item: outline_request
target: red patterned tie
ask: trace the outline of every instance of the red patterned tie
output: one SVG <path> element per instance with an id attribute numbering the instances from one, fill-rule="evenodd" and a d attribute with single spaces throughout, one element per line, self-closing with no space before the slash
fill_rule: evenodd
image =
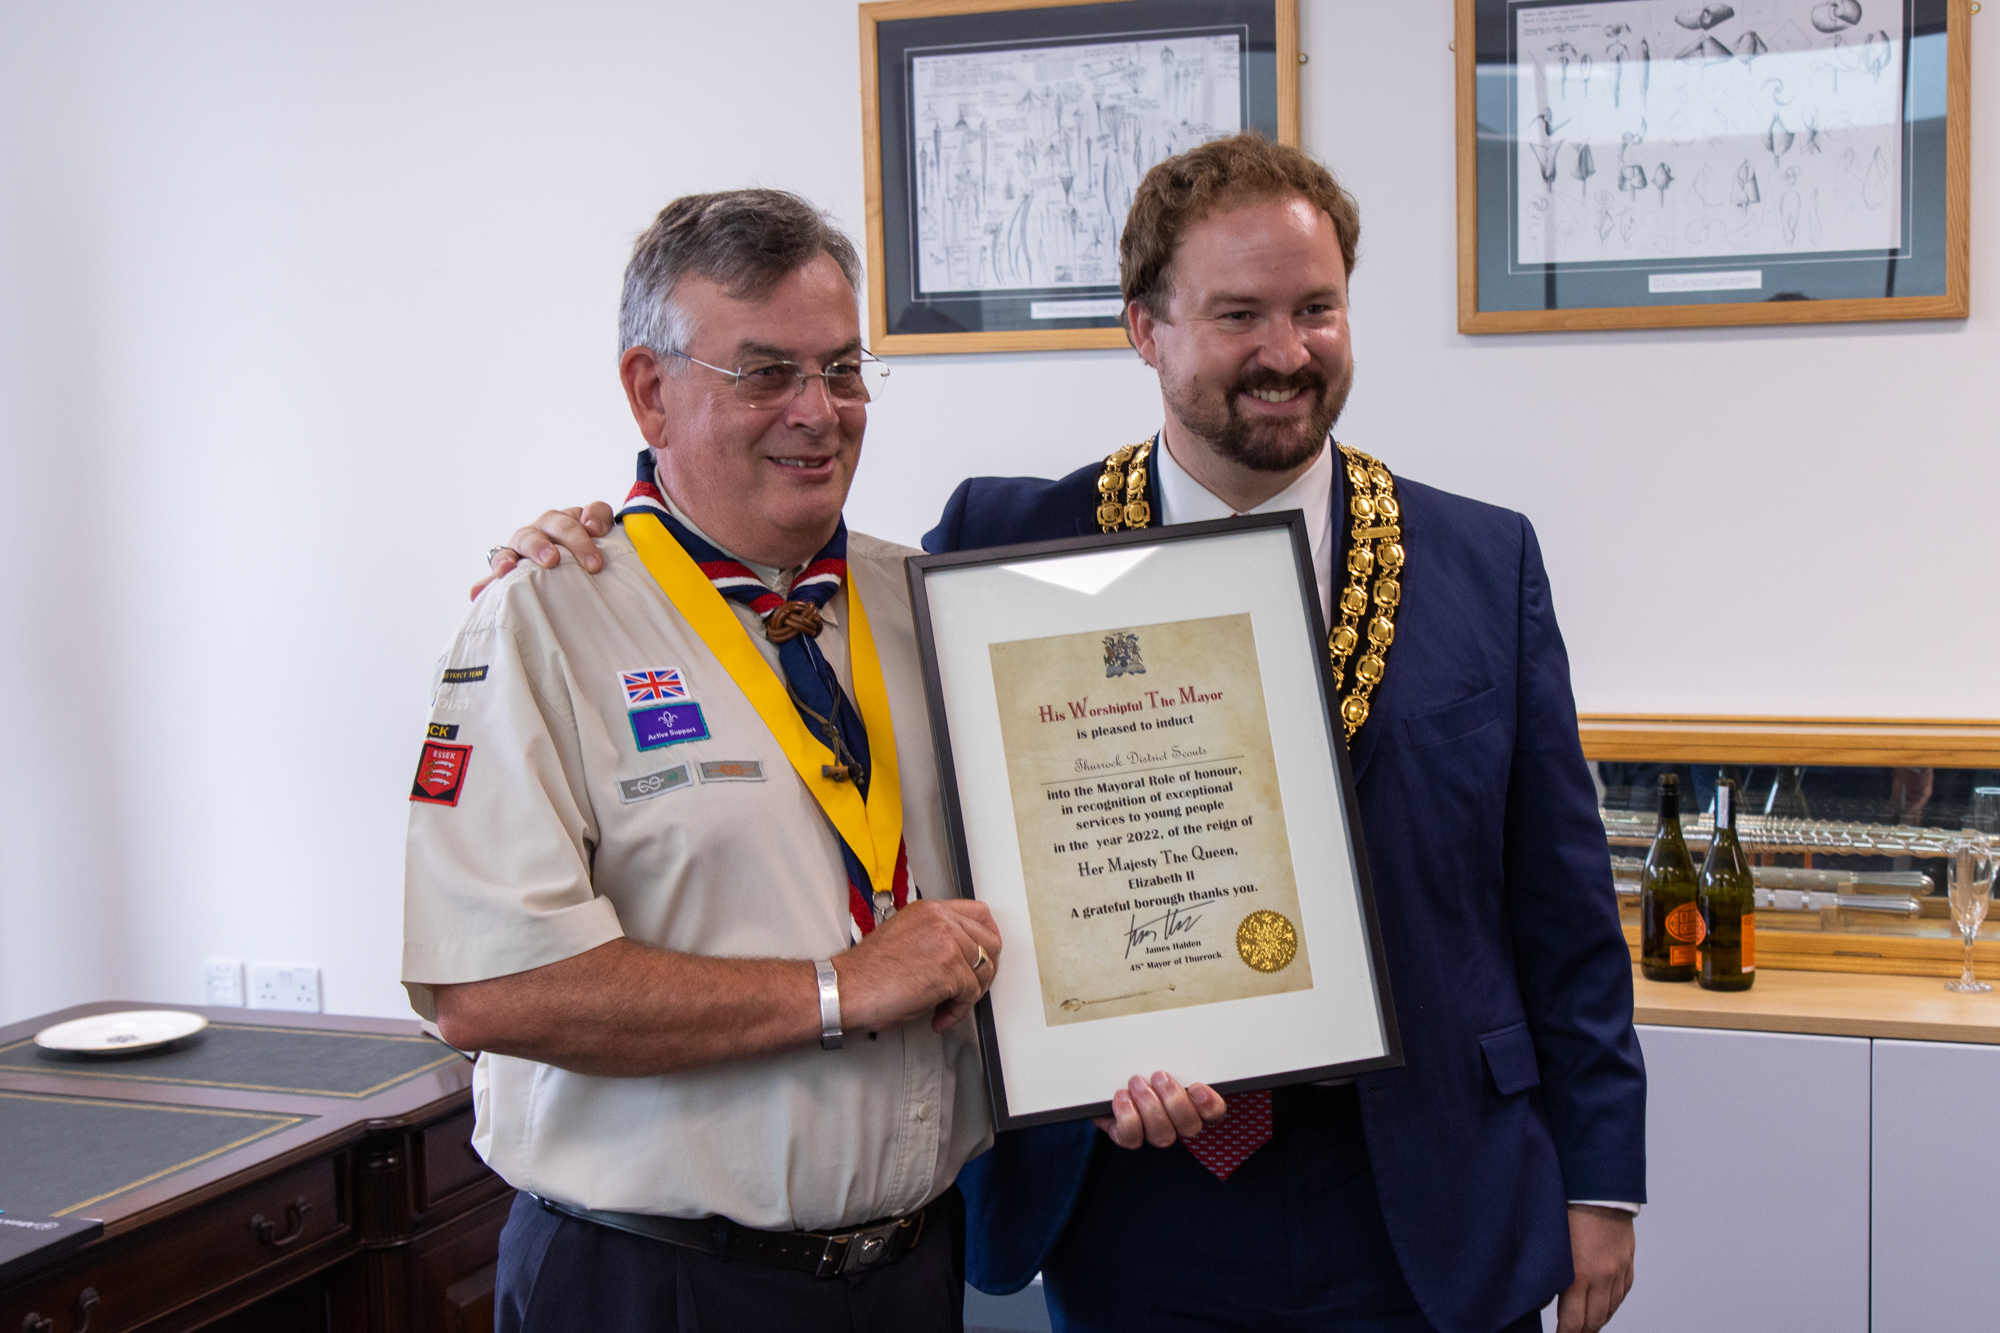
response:
<path id="1" fill-rule="evenodd" d="M 1207 1128 L 1196 1138 L 1183 1141 L 1189 1152 L 1220 1180 L 1225 1180 L 1271 1138 L 1273 1123 L 1271 1093 L 1266 1089 L 1232 1095 L 1228 1100 L 1228 1117 L 1222 1125 Z"/>

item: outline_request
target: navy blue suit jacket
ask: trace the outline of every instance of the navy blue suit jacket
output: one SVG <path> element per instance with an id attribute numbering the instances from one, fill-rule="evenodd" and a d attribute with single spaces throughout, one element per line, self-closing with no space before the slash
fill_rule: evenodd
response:
<path id="1" fill-rule="evenodd" d="M 1604 831 L 1578 733 L 1566 659 L 1535 534 L 1524 516 L 1398 478 L 1407 566 L 1387 672 L 1350 751 L 1405 1059 L 1403 1068 L 1362 1076 L 1357 1090 L 1384 1219 L 1406 1278 L 1427 1318 L 1445 1333 L 1494 1329 L 1542 1304 L 1572 1281 L 1567 1200 L 1644 1201 L 1644 1073 L 1632 1020 L 1631 959 L 1620 929 Z M 1081 1187 L 1097 1130 L 1086 1121 L 1008 1133 L 960 1175 L 968 1206 L 968 1278 L 984 1291 L 1008 1292 L 1026 1285 L 1056 1244 Z M 961 484 L 923 546 L 934 553 L 1094 533 L 1098 463 L 1058 480 L 977 477 Z"/>

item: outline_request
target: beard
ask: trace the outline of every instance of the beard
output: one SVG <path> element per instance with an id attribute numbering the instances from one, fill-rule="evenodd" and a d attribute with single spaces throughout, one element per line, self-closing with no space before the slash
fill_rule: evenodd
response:
<path id="1" fill-rule="evenodd" d="M 1173 416 L 1225 458 L 1255 472 L 1282 473 L 1298 467 L 1316 457 L 1345 404 L 1352 385 L 1353 371 L 1351 361 L 1336 384 L 1317 364 L 1310 363 L 1288 376 L 1263 368 L 1239 376 L 1219 396 L 1207 394 L 1186 379 L 1172 375 L 1166 366 L 1161 367 L 1162 393 Z M 1312 397 L 1312 408 L 1304 417 L 1284 420 L 1249 418 L 1237 407 L 1238 394 L 1255 391 L 1282 391 L 1293 388 Z"/>

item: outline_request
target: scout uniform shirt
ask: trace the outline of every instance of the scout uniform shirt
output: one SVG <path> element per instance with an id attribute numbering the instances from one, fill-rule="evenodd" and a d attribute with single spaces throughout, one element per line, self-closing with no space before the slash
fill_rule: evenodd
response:
<path id="1" fill-rule="evenodd" d="M 624 935 L 658 949 L 714 956 L 822 959 L 850 948 L 849 894 L 838 839 L 766 724 L 656 583 L 621 529 L 599 541 L 606 567 L 591 577 L 567 557 L 552 571 L 526 563 L 481 595 L 445 659 L 412 800 L 407 848 L 403 979 L 419 1014 L 436 1016 L 429 987 L 512 974 L 572 957 Z M 969 1020 L 940 1035 L 921 1020 L 874 1038 L 851 1033 L 844 1050 L 799 1049 L 654 1077 L 597 1078 L 514 1057 L 482 1053 L 475 1070 L 476 1149 L 514 1187 L 579 1207 L 691 1217 L 717 1214 L 762 1229 L 828 1229 L 914 1211 L 950 1186 L 962 1164 L 992 1142 L 978 1049 Z M 847 567 L 871 620 L 893 718 L 910 874 L 924 897 L 954 896 L 904 565 L 909 549 L 850 533 Z M 845 585 L 817 642 L 849 688 Z M 730 602 L 774 667 L 776 654 L 749 608 Z"/>

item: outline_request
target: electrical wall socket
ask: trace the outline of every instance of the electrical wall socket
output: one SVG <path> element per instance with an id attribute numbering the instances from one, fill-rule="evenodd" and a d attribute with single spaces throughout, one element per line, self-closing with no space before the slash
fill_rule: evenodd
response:
<path id="1" fill-rule="evenodd" d="M 252 962 L 249 968 L 250 1008 L 317 1012 L 322 1009 L 320 971 L 317 965 L 268 962 Z"/>
<path id="2" fill-rule="evenodd" d="M 246 1001 L 243 960 L 230 958 L 209 958 L 204 960 L 203 965 L 207 1005 L 243 1007 Z"/>

